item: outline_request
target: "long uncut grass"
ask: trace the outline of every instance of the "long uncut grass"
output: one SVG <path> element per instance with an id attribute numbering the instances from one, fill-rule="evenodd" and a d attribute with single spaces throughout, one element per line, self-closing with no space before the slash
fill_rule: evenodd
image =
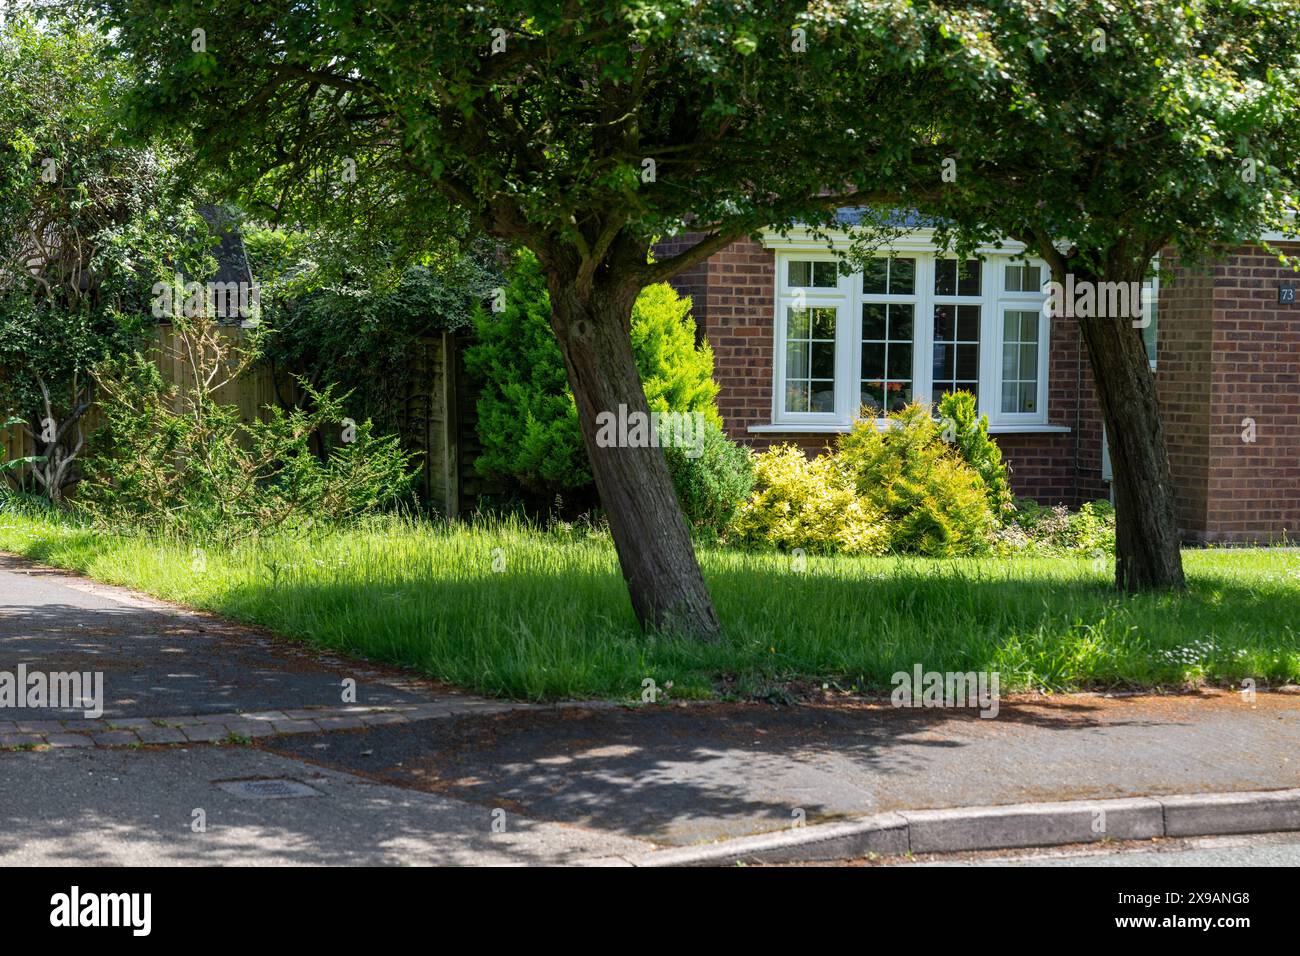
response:
<path id="1" fill-rule="evenodd" d="M 787 556 L 708 548 L 699 554 L 726 633 L 715 645 L 639 633 L 610 541 L 594 533 L 540 531 L 518 523 L 438 524 L 388 519 L 302 537 L 285 536 L 226 547 L 94 530 L 54 516 L 0 512 L 0 548 L 277 631 L 291 638 L 389 663 L 487 694 L 524 699 L 637 698 L 647 677 L 677 697 L 777 693 L 790 681 L 808 681 L 848 689 L 888 689 L 890 675 L 920 663 L 928 671 L 1000 671 L 1003 690 L 1181 686 L 1253 679 L 1270 684 L 1300 681 L 1300 554 L 1281 549 L 1188 551 L 1184 556 L 1190 592 L 1123 597 L 1108 589 L 1109 569 L 1084 558 L 1004 558 L 937 560 L 902 558 L 809 558 L 800 572 Z"/>

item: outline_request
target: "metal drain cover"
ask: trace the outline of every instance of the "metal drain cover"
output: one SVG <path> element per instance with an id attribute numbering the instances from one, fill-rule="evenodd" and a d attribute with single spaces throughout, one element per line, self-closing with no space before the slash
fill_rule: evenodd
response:
<path id="1" fill-rule="evenodd" d="M 301 782 L 290 779 L 253 779 L 247 780 L 215 781 L 217 787 L 238 797 L 249 799 L 284 799 L 319 796 L 324 794 L 319 791 Z"/>

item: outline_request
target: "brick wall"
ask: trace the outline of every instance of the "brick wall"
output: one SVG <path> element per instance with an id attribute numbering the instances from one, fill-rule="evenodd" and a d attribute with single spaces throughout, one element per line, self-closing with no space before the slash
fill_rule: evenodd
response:
<path id="1" fill-rule="evenodd" d="M 1300 519 L 1300 305 L 1278 305 L 1278 285 L 1284 282 L 1295 283 L 1297 276 L 1258 246 L 1235 249 L 1213 269 L 1213 332 L 1206 426 L 1208 453 L 1206 540 L 1273 541 L 1295 536 Z M 1243 418 L 1254 420 L 1255 442 L 1243 442 Z M 1292 243 L 1282 247 L 1291 255 L 1300 255 L 1300 244 Z"/>
<path id="2" fill-rule="evenodd" d="M 1176 493 L 1178 524 L 1186 537 L 1196 540 L 1205 538 L 1208 528 L 1209 454 L 1208 428 L 1210 403 L 1214 314 L 1213 276 L 1177 268 L 1167 255 L 1163 260 L 1157 329 L 1157 391 L 1161 406 L 1172 478 Z"/>

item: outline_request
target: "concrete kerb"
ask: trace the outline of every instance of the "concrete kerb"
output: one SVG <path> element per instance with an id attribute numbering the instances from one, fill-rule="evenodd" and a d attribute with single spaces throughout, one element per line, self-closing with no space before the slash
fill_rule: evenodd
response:
<path id="1" fill-rule="evenodd" d="M 232 736 L 253 738 L 337 730 L 365 729 L 372 726 L 454 718 L 467 715 L 489 715 L 530 708 L 534 705 L 465 697 L 449 697 L 427 704 L 368 707 L 354 705 L 282 711 L 239 712 L 208 714 L 167 715 L 155 717 L 52 720 L 33 722 L 0 720 L 0 750 L 50 747 L 93 746 L 102 748 L 156 744 L 208 743 L 223 741 Z"/>
<path id="2" fill-rule="evenodd" d="M 1183 795 L 890 812 L 852 820 L 795 827 L 786 830 L 703 845 L 658 850 L 614 862 L 643 866 L 701 866 L 746 863 L 786 863 L 843 860 L 871 855 L 888 856 L 916 853 L 975 851 L 1126 840 L 1300 830 L 1300 789 Z"/>

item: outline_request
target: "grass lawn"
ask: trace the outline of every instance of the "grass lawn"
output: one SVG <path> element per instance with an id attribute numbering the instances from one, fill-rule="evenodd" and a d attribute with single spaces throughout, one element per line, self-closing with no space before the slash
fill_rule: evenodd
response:
<path id="1" fill-rule="evenodd" d="M 995 559 L 809 558 L 804 572 L 793 571 L 789 557 L 706 549 L 700 556 L 727 634 L 714 646 L 639 634 L 611 544 L 602 537 L 537 531 L 510 524 L 483 526 L 412 525 L 388 519 L 362 528 L 206 550 L 201 561 L 192 543 L 105 534 L 46 518 L 0 512 L 0 548 L 332 648 L 399 665 L 482 693 L 529 699 L 596 697 L 636 699 L 647 676 L 676 697 L 782 694 L 786 684 L 808 682 L 846 689 L 889 690 L 889 675 L 919 663 L 928 671 L 1000 671 L 1003 691 L 1163 686 L 1235 682 L 1251 676 L 1263 685 L 1300 681 L 1300 553 L 1277 549 L 1187 551 L 1184 556 L 1190 593 L 1122 598 L 1107 588 L 1108 571 L 1081 557 Z"/>

